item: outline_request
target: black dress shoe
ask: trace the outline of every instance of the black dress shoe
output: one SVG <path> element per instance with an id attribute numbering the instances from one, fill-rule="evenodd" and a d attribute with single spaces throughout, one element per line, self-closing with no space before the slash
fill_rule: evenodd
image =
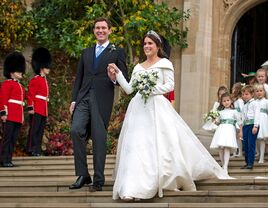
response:
<path id="1" fill-rule="evenodd" d="M 96 184 L 91 186 L 90 185 L 89 192 L 103 191 L 102 190 L 102 186 L 98 184 Z"/>
<path id="2" fill-rule="evenodd" d="M 14 167 L 15 165 L 11 162 L 7 162 L 9 163 L 2 163 L 2 167 Z"/>
<path id="3" fill-rule="evenodd" d="M 69 189 L 79 189 L 85 185 L 85 184 L 89 184 L 92 183 L 91 177 L 89 176 L 79 176 L 76 181 L 76 182 L 69 186 Z"/>

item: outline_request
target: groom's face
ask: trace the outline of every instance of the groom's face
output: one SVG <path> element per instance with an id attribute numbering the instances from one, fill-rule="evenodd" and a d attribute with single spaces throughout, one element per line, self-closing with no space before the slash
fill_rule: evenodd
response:
<path id="1" fill-rule="evenodd" d="M 101 22 L 96 22 L 95 26 L 94 27 L 93 31 L 98 43 L 101 44 L 106 43 L 104 42 L 108 41 L 108 38 L 111 33 L 111 28 L 109 28 L 107 22 L 105 21 L 99 21 Z"/>

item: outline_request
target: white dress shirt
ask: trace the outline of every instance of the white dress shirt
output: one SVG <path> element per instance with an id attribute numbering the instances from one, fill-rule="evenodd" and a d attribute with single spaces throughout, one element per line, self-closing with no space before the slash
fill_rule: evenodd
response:
<path id="1" fill-rule="evenodd" d="M 258 127 L 260 122 L 259 121 L 260 108 L 258 102 L 252 98 L 253 99 L 251 99 L 247 102 L 245 104 L 243 108 L 242 115 L 242 117 L 243 121 L 247 121 L 253 119 L 254 119 L 254 126 L 257 127 Z"/>

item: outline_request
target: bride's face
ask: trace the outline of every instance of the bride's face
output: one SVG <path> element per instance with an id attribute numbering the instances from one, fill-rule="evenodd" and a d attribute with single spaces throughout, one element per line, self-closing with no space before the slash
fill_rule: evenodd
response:
<path id="1" fill-rule="evenodd" d="M 144 47 L 143 45 L 144 52 L 147 57 L 149 56 L 153 56 L 157 55 L 159 49 L 154 41 L 148 37 L 145 37 L 144 42 Z"/>

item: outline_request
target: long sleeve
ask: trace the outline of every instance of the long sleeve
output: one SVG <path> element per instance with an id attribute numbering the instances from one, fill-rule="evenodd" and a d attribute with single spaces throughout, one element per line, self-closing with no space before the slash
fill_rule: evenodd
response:
<path id="1" fill-rule="evenodd" d="M 259 102 L 258 104 L 255 100 L 254 105 L 254 113 L 255 111 L 254 116 L 254 126 L 259 126 L 260 122 L 260 107 Z"/>
<path id="2" fill-rule="evenodd" d="M 9 83 L 6 81 L 4 81 L 1 86 L 0 93 L 1 91 L 0 96 L 1 94 L 0 103 L 0 112 L 1 116 L 7 115 L 8 113 L 7 104 L 8 106 L 8 100 L 10 96 L 10 92 L 11 92 Z"/>
<path id="3" fill-rule="evenodd" d="M 84 73 L 83 68 L 84 70 L 84 50 L 80 58 L 77 70 L 77 72 L 76 76 L 73 90 L 72 95 L 72 101 L 75 102 L 77 97 L 82 84 Z"/>
<path id="4" fill-rule="evenodd" d="M 116 74 L 116 78 L 118 82 L 123 89 L 127 94 L 131 94 L 134 90 L 131 83 L 132 83 L 133 79 L 134 79 L 134 75 L 132 74 L 130 82 L 128 83 L 123 74 L 120 70 L 119 73 Z"/>
<path id="5" fill-rule="evenodd" d="M 37 84 L 36 79 L 32 78 L 34 79 L 31 79 L 31 80 L 28 87 L 28 92 L 26 96 L 27 100 L 27 106 L 28 110 L 33 110 L 34 104 L 34 100 L 36 93 L 36 92 L 38 88 L 38 82 Z"/>
<path id="6" fill-rule="evenodd" d="M 163 77 L 164 81 L 163 85 L 162 83 L 157 83 L 157 84 L 154 89 L 152 93 L 154 95 L 158 95 L 165 94 L 169 92 L 174 90 L 174 71 L 169 69 L 162 69 L 163 73 Z"/>

